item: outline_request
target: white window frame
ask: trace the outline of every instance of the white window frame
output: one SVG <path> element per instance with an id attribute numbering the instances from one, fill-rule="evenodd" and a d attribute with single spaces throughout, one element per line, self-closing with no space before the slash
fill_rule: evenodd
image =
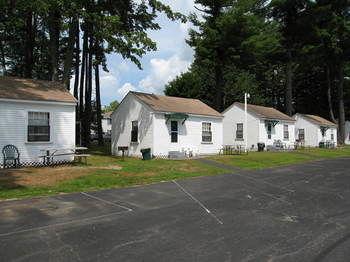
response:
<path id="1" fill-rule="evenodd" d="M 242 123 L 236 123 L 236 129 L 235 140 L 238 141 L 244 141 L 244 124 Z M 241 125 L 242 127 L 242 137 L 240 138 L 237 137 L 238 127 L 238 125 Z"/>
<path id="2" fill-rule="evenodd" d="M 202 129 L 201 135 L 202 139 L 201 138 L 203 144 L 204 143 L 213 143 L 213 139 L 212 124 L 211 122 L 202 122 L 201 130 Z M 204 141 L 203 139 L 204 135 L 203 134 L 205 133 L 209 133 L 210 135 L 211 136 L 207 136 L 205 137 L 210 137 L 210 141 Z M 206 131 L 204 127 L 207 125 L 210 128 L 207 130 Z"/>
<path id="3" fill-rule="evenodd" d="M 170 142 L 173 144 L 179 143 L 179 122 L 176 120 L 171 120 L 170 123 Z M 172 124 L 173 122 L 177 122 L 176 123 L 177 130 L 174 130 L 173 132 L 172 128 Z M 176 141 L 172 141 L 172 138 L 173 134 L 176 134 Z"/>
<path id="4" fill-rule="evenodd" d="M 134 120 L 132 121 L 131 122 L 130 138 L 130 142 L 131 144 L 135 144 L 139 143 L 139 121 L 137 120 Z M 132 136 L 133 128 L 133 123 L 136 122 L 137 124 L 137 134 L 136 141 L 133 141 L 133 134 Z"/>
<path id="5" fill-rule="evenodd" d="M 334 141 L 334 131 L 335 130 L 331 129 L 331 141 Z"/>
<path id="6" fill-rule="evenodd" d="M 302 141 L 305 141 L 305 128 L 299 128 L 298 131 L 298 139 L 300 142 L 300 134 L 300 130 L 303 130 L 303 136 L 304 136 L 303 140 L 301 140 Z"/>
<path id="7" fill-rule="evenodd" d="M 25 111 L 25 134 L 25 143 L 30 144 L 49 144 L 53 143 L 53 133 L 54 135 L 53 121 L 54 115 L 52 111 L 48 110 L 45 110 L 29 109 Z M 49 141 L 28 141 L 28 133 L 29 131 L 28 127 L 29 121 L 29 112 L 45 113 L 49 113 L 49 119 L 50 133 L 50 137 Z"/>
<path id="8" fill-rule="evenodd" d="M 283 138 L 285 141 L 289 140 L 290 136 L 289 135 L 289 126 L 288 124 L 284 124 L 283 127 Z M 287 133 L 287 137 L 285 136 Z"/>
<path id="9" fill-rule="evenodd" d="M 273 125 L 270 123 L 268 123 L 266 129 L 267 135 L 267 139 L 270 140 L 272 139 L 272 133 Z M 269 128 L 270 126 L 270 130 L 269 132 Z"/>

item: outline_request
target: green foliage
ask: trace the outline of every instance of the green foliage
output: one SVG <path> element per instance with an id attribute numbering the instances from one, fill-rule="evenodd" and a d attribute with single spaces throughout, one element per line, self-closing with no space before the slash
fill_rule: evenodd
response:
<path id="1" fill-rule="evenodd" d="M 0 1 L 0 65 L 5 62 L 5 74 L 10 75 L 23 76 L 26 65 L 24 59 L 27 46 L 22 43 L 26 43 L 29 32 L 34 37 L 29 41 L 32 49 L 33 60 L 32 77 L 43 79 L 50 79 L 51 62 L 48 58 L 53 56 L 49 43 L 50 39 L 50 24 L 55 23 L 59 28 L 59 78 L 62 79 L 64 53 L 66 49 L 69 36 L 69 21 L 77 18 L 80 22 L 80 30 L 89 32 L 96 42 L 104 44 L 97 48 L 99 53 L 96 57 L 99 63 L 103 63 L 104 69 L 107 70 L 104 53 L 117 53 L 132 61 L 141 69 L 140 59 L 146 52 L 156 50 L 156 44 L 147 34 L 152 30 L 159 30 L 160 26 L 155 20 L 159 13 L 164 13 L 169 19 L 186 21 L 186 17 L 179 13 L 173 12 L 170 7 L 156 0 L 140 1 L 131 0 L 125 1 L 86 1 L 76 0 L 72 1 L 64 0 L 38 0 L 30 1 L 20 0 L 18 1 Z M 26 20 L 28 13 L 32 16 L 31 23 Z M 58 17 L 53 17 L 53 13 Z"/>
<path id="2" fill-rule="evenodd" d="M 116 101 L 113 101 L 103 109 L 104 114 L 105 113 L 108 112 L 112 112 L 116 110 L 118 108 L 119 104 L 119 102 L 115 100 Z"/>
<path id="3" fill-rule="evenodd" d="M 297 112 L 317 114 L 329 118 L 330 114 L 327 92 L 328 84 L 326 68 L 330 67 L 331 98 L 334 108 L 338 108 L 339 97 L 337 89 L 340 69 L 343 64 L 345 72 L 344 85 L 346 113 L 350 118 L 350 90 L 349 49 L 350 7 L 348 1 L 275 0 L 271 1 L 248 0 L 228 1 L 195 1 L 201 6 L 197 7 L 202 10 L 203 20 L 192 14 L 190 18 L 194 25 L 187 42 L 195 50 L 194 61 L 188 72 L 184 73 L 169 83 L 165 89 L 165 94 L 199 98 L 221 111 L 220 103 L 216 98 L 218 93 L 223 92 L 221 99 L 225 108 L 235 101 L 242 101 L 244 91 L 253 94 L 250 102 L 275 107 L 285 112 L 288 102 Z M 286 93 L 287 87 L 291 89 L 292 97 L 287 98 Z M 336 118 L 341 113 L 334 111 Z"/>
<path id="4" fill-rule="evenodd" d="M 257 13 L 258 1 L 238 1 L 232 6 L 230 1 L 223 1 L 218 4 L 222 6 L 219 13 L 213 13 L 213 7 L 210 2 L 200 1 L 206 8 L 204 21 L 198 21 L 195 16 L 192 20 L 198 25 L 198 31 L 191 30 L 188 42 L 195 50 L 195 59 L 189 72 L 183 74 L 168 84 L 165 89 L 165 94 L 189 97 L 196 97 L 201 99 L 218 110 L 223 110 L 215 97 L 221 88 L 223 108 L 227 107 L 235 101 L 242 101 L 244 92 L 250 92 L 252 96 L 252 102 L 260 104 L 264 102 L 271 104 L 273 100 L 268 97 L 268 92 L 271 84 L 266 73 L 271 67 L 271 60 L 280 49 L 279 36 L 276 23 L 266 21 L 264 17 Z"/>

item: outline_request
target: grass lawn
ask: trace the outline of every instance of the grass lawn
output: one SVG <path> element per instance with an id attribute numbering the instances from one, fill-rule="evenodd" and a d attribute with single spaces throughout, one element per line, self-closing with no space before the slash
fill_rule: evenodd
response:
<path id="1" fill-rule="evenodd" d="M 287 165 L 305 162 L 320 159 L 324 159 L 338 157 L 350 157 L 350 147 L 343 147 L 345 148 L 333 149 L 321 149 L 317 148 L 296 150 L 297 151 L 283 152 L 251 152 L 247 155 L 242 155 L 214 156 L 210 159 L 226 164 L 245 169 L 257 169 Z"/>
<path id="2" fill-rule="evenodd" d="M 44 168 L 29 168 L 0 170 L 0 199 L 20 198 L 74 192 L 98 190 L 99 189 L 130 186 L 183 178 L 224 173 L 224 170 L 207 165 L 194 160 L 179 160 L 179 161 L 160 159 L 155 159 L 148 161 L 144 161 L 134 158 L 126 158 L 123 162 L 121 158 L 110 156 L 107 149 L 101 148 L 94 148 L 88 152 L 92 154 L 88 161 L 88 165 L 67 166 Z"/>

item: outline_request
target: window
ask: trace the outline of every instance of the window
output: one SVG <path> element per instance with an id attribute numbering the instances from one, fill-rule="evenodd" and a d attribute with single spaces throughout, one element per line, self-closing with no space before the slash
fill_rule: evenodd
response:
<path id="1" fill-rule="evenodd" d="M 285 140 L 289 140 L 289 132 L 288 125 L 284 125 L 284 138 Z"/>
<path id="2" fill-rule="evenodd" d="M 176 121 L 171 121 L 171 142 L 173 143 L 177 143 L 178 141 L 178 122 Z"/>
<path id="3" fill-rule="evenodd" d="M 331 134 L 331 141 L 334 141 L 334 134 L 332 129 Z"/>
<path id="4" fill-rule="evenodd" d="M 205 122 L 203 122 L 202 125 L 202 142 L 212 142 L 212 138 L 211 123 Z"/>
<path id="5" fill-rule="evenodd" d="M 321 131 L 322 137 L 325 137 L 326 129 L 321 127 Z"/>
<path id="6" fill-rule="evenodd" d="M 239 140 L 243 140 L 243 123 L 237 123 L 236 134 L 236 139 Z"/>
<path id="7" fill-rule="evenodd" d="M 303 129 L 299 129 L 298 132 L 298 137 L 299 141 L 304 141 L 305 139 L 305 130 Z"/>
<path id="8" fill-rule="evenodd" d="M 50 140 L 50 113 L 46 112 L 28 112 L 28 142 L 49 142 Z"/>
<path id="9" fill-rule="evenodd" d="M 271 139 L 272 126 L 271 123 L 268 123 L 267 128 L 268 139 Z"/>
<path id="10" fill-rule="evenodd" d="M 107 124 L 110 125 L 112 124 L 112 119 L 111 118 L 107 118 Z"/>
<path id="11" fill-rule="evenodd" d="M 131 142 L 138 142 L 138 121 L 132 121 L 131 139 Z"/>

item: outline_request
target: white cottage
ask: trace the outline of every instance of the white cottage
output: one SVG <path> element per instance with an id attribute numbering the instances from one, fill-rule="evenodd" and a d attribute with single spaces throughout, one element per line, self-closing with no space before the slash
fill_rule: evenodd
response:
<path id="1" fill-rule="evenodd" d="M 294 148 L 295 138 L 294 133 L 295 120 L 287 115 L 273 108 L 248 104 L 247 107 L 247 127 L 245 127 L 245 116 L 244 105 L 243 103 L 235 102 L 222 113 L 224 115 L 223 126 L 223 139 L 224 145 L 245 146 L 245 132 L 247 132 L 248 150 L 257 150 L 257 143 L 264 143 L 267 148 L 277 143 L 284 145 L 287 148 Z"/>
<path id="2" fill-rule="evenodd" d="M 346 121 L 345 126 L 345 144 L 350 145 L 350 121 Z"/>
<path id="3" fill-rule="evenodd" d="M 109 136 L 111 135 L 112 123 L 112 121 L 111 116 L 113 112 L 107 112 L 102 115 L 102 128 L 104 135 Z"/>
<path id="4" fill-rule="evenodd" d="M 146 148 L 150 148 L 152 155 L 160 157 L 174 157 L 207 154 L 214 154 L 218 153 L 222 146 L 222 115 L 204 103 L 196 99 L 192 99 L 157 95 L 137 92 L 129 92 L 112 115 L 112 153 L 116 155 L 120 154 L 119 147 L 128 147 L 129 155 L 136 156 L 141 156 L 140 150 Z"/>
<path id="5" fill-rule="evenodd" d="M 297 113 L 293 116 L 296 121 L 296 126 L 295 135 L 298 141 L 303 142 L 305 146 L 318 147 L 320 142 L 331 142 L 337 144 L 337 125 L 334 123 L 319 116 L 314 115 L 302 114 Z"/>
<path id="6" fill-rule="evenodd" d="M 76 100 L 62 84 L 55 82 L 43 81 L 10 77 L 0 77 L 0 166 L 3 162 L 2 148 L 10 143 L 18 148 L 20 155 L 20 163 L 25 164 L 36 162 L 41 162 L 43 159 L 38 156 L 45 154 L 44 149 L 50 149 L 73 148 L 75 145 L 75 114 Z M 59 160 L 65 160 L 65 156 Z"/>

